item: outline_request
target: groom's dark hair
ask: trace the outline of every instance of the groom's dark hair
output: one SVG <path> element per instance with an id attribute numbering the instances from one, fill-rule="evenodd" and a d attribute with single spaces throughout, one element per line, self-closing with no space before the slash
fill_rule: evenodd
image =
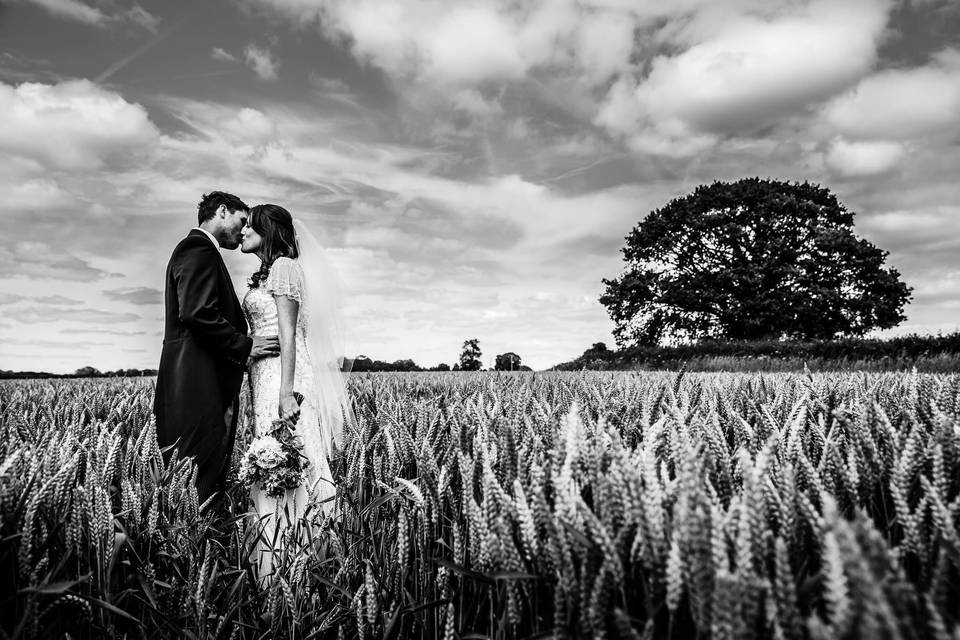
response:
<path id="1" fill-rule="evenodd" d="M 218 191 L 214 191 L 203 196 L 198 206 L 198 223 L 201 224 L 210 219 L 214 216 L 218 208 L 223 204 L 231 213 L 240 210 L 249 213 L 249 207 L 241 200 L 237 196 L 224 192 Z"/>

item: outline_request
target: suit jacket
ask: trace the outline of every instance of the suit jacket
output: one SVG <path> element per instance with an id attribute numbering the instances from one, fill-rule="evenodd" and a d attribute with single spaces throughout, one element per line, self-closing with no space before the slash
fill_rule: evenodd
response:
<path id="1" fill-rule="evenodd" d="M 177 444 L 181 457 L 192 456 L 197 464 L 197 495 L 202 502 L 221 486 L 229 464 L 235 438 L 240 389 L 246 361 L 252 349 L 252 339 L 247 336 L 247 324 L 230 277 L 219 251 L 202 231 L 193 230 L 174 249 L 166 270 L 164 339 L 158 374 L 154 406 L 158 442 L 161 448 Z"/>

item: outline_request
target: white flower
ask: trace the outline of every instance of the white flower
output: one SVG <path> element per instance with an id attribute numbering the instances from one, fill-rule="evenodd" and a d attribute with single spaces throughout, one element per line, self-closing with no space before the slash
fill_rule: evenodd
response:
<path id="1" fill-rule="evenodd" d="M 286 459 L 286 455 L 280 443 L 273 436 L 263 436 L 253 441 L 248 449 L 247 456 L 252 457 L 256 465 L 263 469 L 272 469 L 283 463 Z"/>

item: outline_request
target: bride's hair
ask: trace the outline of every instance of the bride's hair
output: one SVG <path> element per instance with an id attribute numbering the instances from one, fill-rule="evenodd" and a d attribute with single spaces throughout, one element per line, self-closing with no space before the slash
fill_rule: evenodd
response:
<path id="1" fill-rule="evenodd" d="M 271 266 L 277 258 L 283 256 L 291 258 L 298 258 L 296 238 L 291 214 L 284 208 L 278 205 L 270 204 L 265 204 L 251 207 L 247 224 L 262 237 L 262 246 L 259 253 L 263 256 L 260 268 L 251 277 L 248 285 L 252 288 L 256 288 L 267 278 Z"/>

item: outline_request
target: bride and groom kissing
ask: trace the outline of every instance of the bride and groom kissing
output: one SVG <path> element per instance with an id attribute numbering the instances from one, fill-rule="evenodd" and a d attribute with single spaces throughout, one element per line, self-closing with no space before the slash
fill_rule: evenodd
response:
<path id="1" fill-rule="evenodd" d="M 204 196 L 198 206 L 198 225 L 175 247 L 166 270 L 164 335 L 154 405 L 158 443 L 168 460 L 177 449 L 180 458 L 192 457 L 196 465 L 195 483 L 200 504 L 211 504 L 223 493 L 237 434 L 240 392 L 245 371 L 249 381 L 254 442 L 243 457 L 239 476 L 249 485 L 251 502 L 261 518 L 277 520 L 282 512 L 291 524 L 312 504 L 330 514 L 335 490 L 328 463 L 342 445 L 344 425 L 353 419 L 340 366 L 343 353 L 341 308 L 336 278 L 321 247 L 306 225 L 280 206 L 268 203 L 249 208 L 238 196 L 216 190 Z M 241 303 L 219 249 L 235 250 L 260 258 L 260 265 L 250 278 Z"/>

